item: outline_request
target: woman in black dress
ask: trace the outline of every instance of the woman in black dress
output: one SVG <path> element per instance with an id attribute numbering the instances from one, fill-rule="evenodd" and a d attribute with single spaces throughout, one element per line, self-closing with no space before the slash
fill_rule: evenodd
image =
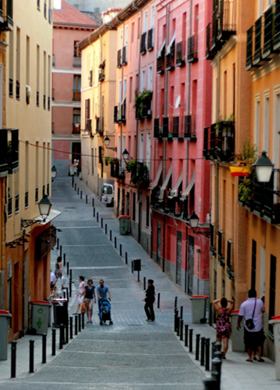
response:
<path id="1" fill-rule="evenodd" d="M 142 300 L 146 302 L 145 303 L 144 309 L 146 313 L 148 322 L 153 322 L 155 319 L 154 311 L 153 306 L 155 299 L 155 289 L 153 284 L 154 280 L 150 279 L 148 281 L 148 289 L 147 287 L 145 298 Z"/>

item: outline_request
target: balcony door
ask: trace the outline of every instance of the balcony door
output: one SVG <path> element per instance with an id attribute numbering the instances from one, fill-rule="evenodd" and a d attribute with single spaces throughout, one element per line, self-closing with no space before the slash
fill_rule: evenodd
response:
<path id="1" fill-rule="evenodd" d="M 181 285 L 181 271 L 182 247 L 182 233 L 181 231 L 177 231 L 177 241 L 176 260 L 176 283 L 179 285 Z"/>

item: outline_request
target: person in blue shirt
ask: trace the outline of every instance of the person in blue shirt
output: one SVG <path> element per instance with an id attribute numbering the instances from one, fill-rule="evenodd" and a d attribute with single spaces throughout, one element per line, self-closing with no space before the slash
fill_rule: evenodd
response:
<path id="1" fill-rule="evenodd" d="M 111 293 L 108 286 L 104 284 L 104 280 L 100 278 L 99 285 L 96 289 L 98 300 L 99 310 L 100 312 L 100 303 L 102 299 L 107 299 L 111 301 Z"/>

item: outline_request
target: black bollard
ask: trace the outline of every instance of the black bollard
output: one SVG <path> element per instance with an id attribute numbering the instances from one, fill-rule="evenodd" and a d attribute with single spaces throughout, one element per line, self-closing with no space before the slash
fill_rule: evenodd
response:
<path id="1" fill-rule="evenodd" d="M 213 359 L 214 358 L 214 354 L 216 350 L 215 346 L 216 342 L 217 341 L 213 341 L 211 344 L 212 347 L 211 352 L 211 358 Z"/>
<path id="2" fill-rule="evenodd" d="M 73 317 L 70 317 L 70 339 L 73 339 Z"/>
<path id="3" fill-rule="evenodd" d="M 101 218 L 101 228 L 103 228 L 103 218 Z"/>
<path id="4" fill-rule="evenodd" d="M 119 247 L 120 255 L 122 258 L 122 245 L 121 243 Z"/>
<path id="5" fill-rule="evenodd" d="M 183 327 L 184 323 L 183 319 L 180 319 L 180 339 L 182 342 L 183 338 Z"/>
<path id="6" fill-rule="evenodd" d="M 117 237 L 114 237 L 114 247 L 117 248 Z"/>
<path id="7" fill-rule="evenodd" d="M 76 190 L 77 184 L 75 182 L 74 187 L 75 192 Z"/>
<path id="8" fill-rule="evenodd" d="M 63 266 L 67 265 L 66 264 L 66 255 L 64 252 L 63 257 Z"/>
<path id="9" fill-rule="evenodd" d="M 212 377 L 209 377 L 203 380 L 204 387 L 204 390 L 216 390 L 217 388 L 217 383 L 216 379 Z"/>
<path id="10" fill-rule="evenodd" d="M 195 356 L 195 360 L 199 360 L 199 350 L 200 344 L 199 346 L 200 342 L 200 334 L 197 334 L 196 337 L 196 347 Z"/>
<path id="11" fill-rule="evenodd" d="M 158 308 L 160 308 L 160 293 L 158 293 L 157 307 Z"/>
<path id="12" fill-rule="evenodd" d="M 54 328 L 52 328 L 52 356 L 55 356 L 56 354 L 56 329 Z"/>
<path id="13" fill-rule="evenodd" d="M 56 248 L 58 251 L 59 247 L 59 238 L 57 238 L 57 248 Z"/>
<path id="14" fill-rule="evenodd" d="M 69 262 L 66 263 L 67 269 L 67 275 L 69 275 Z"/>
<path id="15" fill-rule="evenodd" d="M 214 358 L 217 358 L 222 359 L 223 353 L 220 351 L 216 351 L 214 354 Z"/>
<path id="16" fill-rule="evenodd" d="M 97 211 L 96 216 L 96 221 L 99 222 L 99 213 Z"/>
<path id="17" fill-rule="evenodd" d="M 86 194 L 86 205 L 88 202 L 88 196 Z"/>
<path id="18" fill-rule="evenodd" d="M 177 301 L 178 297 L 176 295 L 174 302 L 174 309 L 177 308 Z"/>
<path id="19" fill-rule="evenodd" d="M 34 340 L 29 340 L 29 373 L 34 373 Z"/>
<path id="20" fill-rule="evenodd" d="M 74 176 L 72 176 L 72 187 L 74 187 Z"/>
<path id="21" fill-rule="evenodd" d="M 64 300 L 66 297 L 66 293 L 67 292 L 63 291 L 63 296 Z"/>
<path id="22" fill-rule="evenodd" d="M 131 272 L 134 273 L 134 262 L 132 259 L 131 264 Z"/>
<path id="23" fill-rule="evenodd" d="M 193 350 L 193 329 L 189 329 L 189 352 L 191 352 L 192 354 Z"/>
<path id="24" fill-rule="evenodd" d="M 78 316 L 78 331 L 81 332 L 81 313 L 79 313 Z"/>
<path id="25" fill-rule="evenodd" d="M 11 378 L 16 378 L 16 353 L 17 343 L 16 341 L 12 341 L 11 344 Z"/>
<path id="26" fill-rule="evenodd" d="M 221 343 L 217 342 L 215 344 L 215 350 L 217 351 L 221 351 L 221 347 L 222 347 Z"/>
<path id="27" fill-rule="evenodd" d="M 63 339 L 64 325 L 62 324 L 60 324 L 60 334 L 59 345 L 59 349 L 63 349 Z"/>
<path id="28" fill-rule="evenodd" d="M 220 390 L 221 374 L 221 370 L 222 360 L 218 358 L 214 358 L 212 361 L 212 375 L 217 381 L 217 390 Z"/>
<path id="29" fill-rule="evenodd" d="M 82 191 L 81 189 L 80 195 L 80 199 L 82 199 Z"/>
<path id="30" fill-rule="evenodd" d="M 46 363 L 46 342 L 47 336 L 45 332 L 42 336 L 42 364 Z"/>
<path id="31" fill-rule="evenodd" d="M 69 321 L 67 321 L 67 324 L 65 326 L 65 344 L 68 344 L 69 342 Z"/>
<path id="32" fill-rule="evenodd" d="M 205 342 L 205 370 L 208 371 L 210 370 L 210 338 L 207 338 Z"/>
<path id="33" fill-rule="evenodd" d="M 185 328 L 185 345 L 187 348 L 188 344 L 188 326 L 186 323 Z"/>
<path id="34" fill-rule="evenodd" d="M 183 306 L 181 306 L 180 309 L 180 318 L 183 319 Z"/>
<path id="35" fill-rule="evenodd" d="M 177 332 L 178 316 L 178 311 L 176 308 L 174 311 L 174 332 Z"/>
<path id="36" fill-rule="evenodd" d="M 62 245 L 60 245 L 60 257 L 62 257 Z"/>
<path id="37" fill-rule="evenodd" d="M 81 316 L 82 316 L 82 328 L 83 330 L 85 326 L 85 322 L 84 319 L 85 313 L 83 312 Z"/>
<path id="38" fill-rule="evenodd" d="M 107 236 L 107 224 L 105 224 L 105 233 Z"/>
<path id="39" fill-rule="evenodd" d="M 128 255 L 126 251 L 125 254 L 125 263 L 128 264 Z"/>
<path id="40" fill-rule="evenodd" d="M 177 315 L 177 319 L 176 332 L 177 336 L 179 336 L 180 332 L 180 318 L 178 314 Z"/>
<path id="41" fill-rule="evenodd" d="M 75 335 L 78 335 L 78 318 L 76 314 L 75 317 Z"/>
<path id="42" fill-rule="evenodd" d="M 77 193 L 79 196 L 79 186 L 77 189 Z"/>
<path id="43" fill-rule="evenodd" d="M 201 350 L 200 365 L 203 366 L 204 366 L 205 354 L 205 337 L 201 337 Z"/>
<path id="44" fill-rule="evenodd" d="M 92 198 L 92 207 L 94 207 L 94 198 Z"/>
<path id="45" fill-rule="evenodd" d="M 93 207 L 93 217 L 95 217 L 95 207 Z"/>
<path id="46" fill-rule="evenodd" d="M 144 277 L 143 280 L 143 289 L 146 290 L 146 277 Z"/>

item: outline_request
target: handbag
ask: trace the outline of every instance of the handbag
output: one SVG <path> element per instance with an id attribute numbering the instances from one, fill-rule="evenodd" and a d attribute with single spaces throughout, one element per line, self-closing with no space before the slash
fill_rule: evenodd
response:
<path id="1" fill-rule="evenodd" d="M 86 302 L 83 302 L 81 306 L 81 313 L 85 313 L 86 309 Z"/>
<path id="2" fill-rule="evenodd" d="M 78 297 L 78 304 L 82 305 L 80 304 L 82 304 L 84 299 L 83 300 L 83 295 L 82 297 Z"/>
<path id="3" fill-rule="evenodd" d="M 256 299 L 255 297 L 255 302 L 254 309 L 252 314 L 252 318 L 246 320 L 246 327 L 250 330 L 254 329 L 255 326 L 253 320 L 254 315 L 256 306 Z"/>

